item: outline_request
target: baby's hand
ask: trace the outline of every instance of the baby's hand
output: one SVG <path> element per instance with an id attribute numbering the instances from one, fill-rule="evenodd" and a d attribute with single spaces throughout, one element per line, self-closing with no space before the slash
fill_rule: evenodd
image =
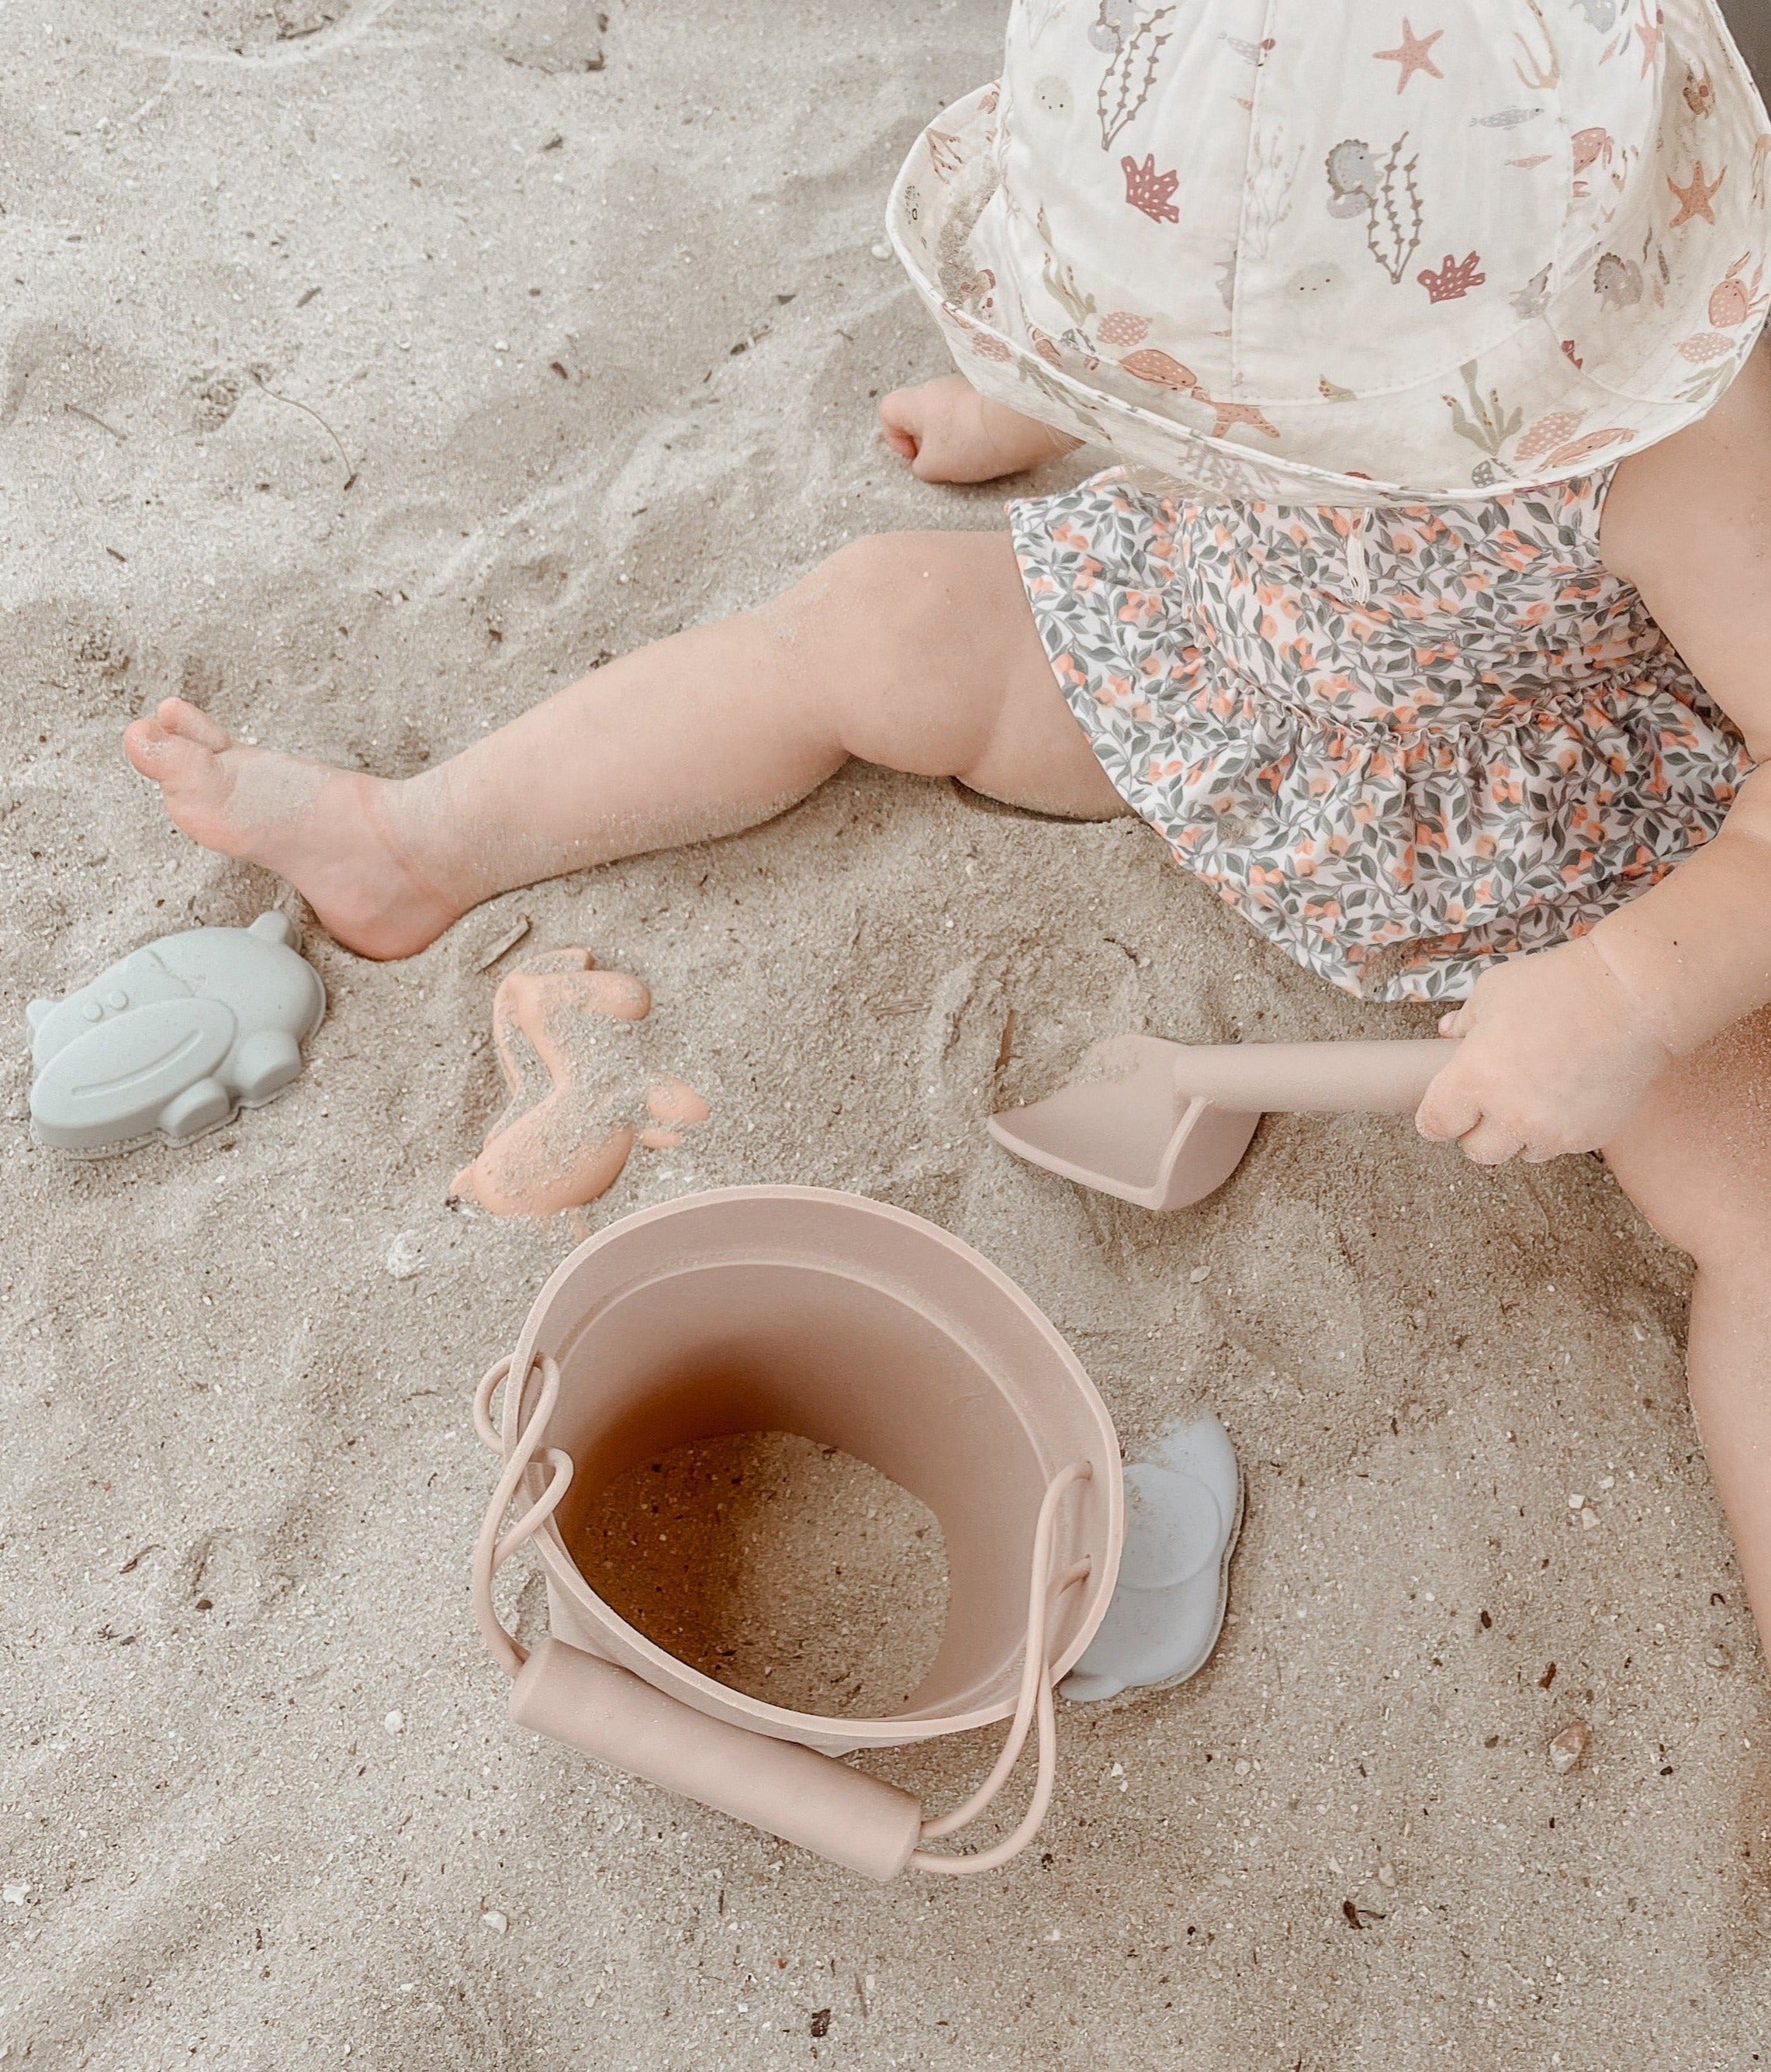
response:
<path id="1" fill-rule="evenodd" d="M 1428 1138 L 1457 1141 L 1477 1163 L 1496 1164 L 1520 1154 L 1530 1162 L 1600 1148 L 1617 1137 L 1653 1082 L 1673 1061 L 1590 941 L 1580 939 L 1493 967 L 1480 978 L 1467 1005 L 1441 1018 L 1440 1034 L 1463 1038 L 1460 1053 L 1435 1079 L 1416 1115 L 1417 1128 Z"/>
<path id="2" fill-rule="evenodd" d="M 927 483 L 976 483 L 1017 473 L 1074 450 L 1079 442 L 981 396 L 956 373 L 890 394 L 881 402 L 879 413 L 883 438 L 911 467 L 914 475 Z"/>

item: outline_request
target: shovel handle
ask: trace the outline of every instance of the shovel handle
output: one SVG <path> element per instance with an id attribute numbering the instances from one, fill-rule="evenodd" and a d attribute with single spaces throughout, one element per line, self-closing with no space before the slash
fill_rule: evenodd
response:
<path id="1" fill-rule="evenodd" d="M 1433 1080 L 1456 1054 L 1459 1046 L 1455 1038 L 1409 1041 L 1177 1046 L 1174 1063 L 1176 1093 L 1186 1099 L 1205 1099 L 1217 1106 L 1247 1113 L 1410 1113 L 1417 1108 Z"/>

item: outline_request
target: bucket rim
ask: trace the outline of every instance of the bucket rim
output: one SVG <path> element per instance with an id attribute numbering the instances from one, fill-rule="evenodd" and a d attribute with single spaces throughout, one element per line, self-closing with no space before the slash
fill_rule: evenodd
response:
<path id="1" fill-rule="evenodd" d="M 1079 1659 L 1106 1614 L 1116 1584 L 1124 1528 L 1122 1466 L 1116 1426 L 1099 1391 L 1062 1333 L 1018 1283 L 964 1239 L 913 1211 L 846 1190 L 803 1185 L 764 1183 L 702 1190 L 635 1211 L 587 1238 L 559 1263 L 534 1298 L 519 1338 L 511 1371 L 518 1375 L 531 1371 L 540 1334 L 553 1305 L 586 1260 L 633 1231 L 692 1213 L 744 1201 L 808 1202 L 896 1224 L 975 1269 L 1031 1326 L 1066 1371 L 1095 1428 L 1095 1445 L 1089 1454 L 1106 1507 L 1105 1547 L 1098 1573 L 1089 1576 L 1079 1625 L 1049 1667 L 1054 1687 Z M 684 1703 L 773 1738 L 795 1741 L 833 1753 L 862 1748 L 907 1745 L 997 1723 L 1015 1712 L 1015 1693 L 963 1713 L 866 1718 L 801 1712 L 750 1696 L 695 1669 L 621 1618 L 593 1586 L 573 1558 L 555 1519 L 549 1516 L 532 1542 L 554 1590 L 620 1642 L 623 1665 Z"/>

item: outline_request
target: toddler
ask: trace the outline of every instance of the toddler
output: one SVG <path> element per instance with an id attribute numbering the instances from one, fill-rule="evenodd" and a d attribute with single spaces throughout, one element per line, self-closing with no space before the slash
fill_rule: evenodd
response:
<path id="1" fill-rule="evenodd" d="M 375 959 L 412 955 L 479 902 L 524 882 L 751 826 L 788 808 L 854 756 L 1061 816 L 1140 814 L 1192 870 L 1313 971 L 1371 1000 L 1441 1000 L 1461 1046 L 1420 1108 L 1419 1127 L 1484 1163 L 1597 1149 L 1655 1228 L 1697 1261 L 1688 1348 L 1691 1397 L 1763 1638 L 1771 1630 L 1771 778 L 1755 772 L 1771 723 L 1771 354 L 1763 348 L 1771 123 L 1713 0 L 1450 0 L 1407 16 L 1384 0 L 1019 0 L 1002 80 L 949 110 L 921 139 L 892 199 L 898 250 L 966 371 L 886 398 L 883 434 L 925 481 L 974 482 L 1017 474 L 1086 441 L 1120 462 L 1075 491 L 1012 504 L 1008 532 L 925 532 L 859 540 L 766 606 L 612 662 L 438 768 L 396 783 L 234 743 L 215 719 L 175 699 L 128 730 L 126 750 L 187 835 L 286 877 L 343 944 Z"/>

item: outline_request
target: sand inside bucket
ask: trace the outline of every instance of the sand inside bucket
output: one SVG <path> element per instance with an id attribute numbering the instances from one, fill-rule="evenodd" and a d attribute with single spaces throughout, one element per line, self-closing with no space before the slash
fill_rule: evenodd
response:
<path id="1" fill-rule="evenodd" d="M 829 1716 L 878 1717 L 898 1710 L 924 1677 L 939 1646 L 947 1610 L 947 1579 L 943 1537 L 931 1511 L 873 1468 L 837 1450 L 786 1433 L 744 1433 L 691 1443 L 639 1466 L 598 1493 L 571 1544 L 572 1554 L 591 1586 L 617 1614 L 684 1662 L 733 1689 L 792 1709 Z"/>

